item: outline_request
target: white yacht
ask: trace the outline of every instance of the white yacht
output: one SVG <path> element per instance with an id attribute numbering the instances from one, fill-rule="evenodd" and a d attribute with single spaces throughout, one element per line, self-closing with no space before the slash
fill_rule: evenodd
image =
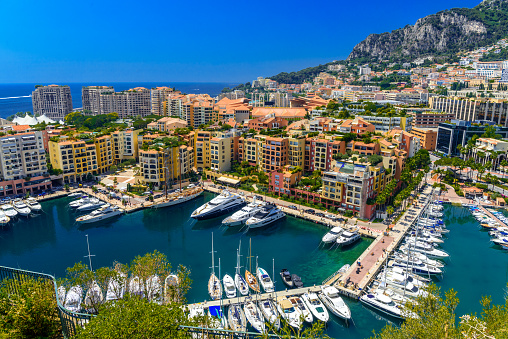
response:
<path id="1" fill-rule="evenodd" d="M 2 208 L 3 213 L 10 218 L 15 218 L 18 214 L 18 213 L 11 204 L 7 203 L 6 203 L 1 206 Z"/>
<path id="2" fill-rule="evenodd" d="M 133 277 L 132 277 L 129 283 L 129 293 L 132 295 L 136 295 L 142 297 L 144 297 L 144 285 L 142 279 L 141 279 L 137 276 Z"/>
<path id="3" fill-rule="evenodd" d="M 74 312 L 79 312 L 81 309 L 81 303 L 83 295 L 83 291 L 81 287 L 77 285 L 76 286 L 72 286 L 67 294 L 66 294 L 64 306 L 67 310 Z"/>
<path id="4" fill-rule="evenodd" d="M 185 191 L 181 194 L 177 196 L 173 196 L 163 200 L 162 202 L 152 205 L 152 208 L 162 208 L 171 206 L 186 202 L 198 197 L 202 194 L 203 190 L 200 188 L 196 188 L 194 189 Z"/>
<path id="5" fill-rule="evenodd" d="M 438 275 L 443 273 L 440 268 L 430 266 L 426 264 L 419 260 L 408 261 L 403 258 L 395 258 L 391 263 L 392 266 L 397 266 L 411 271 L 414 273 L 424 275 Z"/>
<path id="6" fill-rule="evenodd" d="M 339 226 L 335 226 L 337 227 L 334 227 L 327 233 L 322 237 L 322 242 L 328 244 L 326 243 L 330 243 L 335 242 L 338 237 L 342 234 L 343 230 L 343 228 Z"/>
<path id="7" fill-rule="evenodd" d="M 288 299 L 292 304 L 294 308 L 299 310 L 303 316 L 303 318 L 306 322 L 311 323 L 313 322 L 313 318 L 312 313 L 307 307 L 301 298 L 297 296 L 289 296 Z"/>
<path id="8" fill-rule="evenodd" d="M 18 201 L 15 200 L 13 203 L 13 206 L 16 211 L 22 216 L 29 216 L 31 212 L 30 208 L 20 200 Z"/>
<path id="9" fill-rule="evenodd" d="M 106 295 L 106 301 L 111 301 L 115 300 L 122 299 L 125 293 L 126 285 L 126 275 L 123 273 L 117 273 L 119 274 L 115 277 L 111 278 L 108 284 L 108 287 Z"/>
<path id="10" fill-rule="evenodd" d="M 231 330 L 244 332 L 246 331 L 247 323 L 246 319 L 245 314 L 239 304 L 233 304 L 235 305 L 230 305 L 228 311 L 228 322 L 230 326 Z"/>
<path id="11" fill-rule="evenodd" d="M 339 292 L 336 287 L 330 286 L 321 286 L 321 293 L 317 294 L 323 303 L 332 313 L 341 318 L 347 321 L 351 318 L 351 312 L 349 308 L 345 303 L 341 297 L 340 298 Z"/>
<path id="12" fill-rule="evenodd" d="M 99 221 L 123 214 L 125 211 L 117 206 L 112 206 L 107 204 L 89 214 L 77 218 L 75 222 L 82 223 L 91 223 Z"/>
<path id="13" fill-rule="evenodd" d="M 276 308 L 272 300 L 268 299 L 267 300 L 263 300 L 258 302 L 259 307 L 265 318 L 267 322 L 269 322 L 276 330 L 280 329 L 280 321 L 278 313 Z"/>
<path id="14" fill-rule="evenodd" d="M 405 312 L 403 310 L 403 305 L 400 301 L 395 301 L 389 296 L 379 292 L 374 293 L 369 293 L 364 295 L 360 297 L 360 301 L 366 305 L 379 311 L 386 314 L 399 319 L 404 319 Z"/>
<path id="15" fill-rule="evenodd" d="M 152 302 L 154 302 L 160 305 L 162 302 L 163 298 L 162 287 L 159 276 L 157 275 L 153 275 L 149 277 L 148 277 L 146 281 L 146 295 L 148 300 Z"/>
<path id="16" fill-rule="evenodd" d="M 340 247 L 350 245 L 361 239 L 361 237 L 357 231 L 349 232 L 351 231 L 344 231 L 336 240 L 337 245 Z"/>
<path id="17" fill-rule="evenodd" d="M 240 210 L 236 212 L 232 215 L 226 218 L 222 221 L 222 225 L 231 227 L 244 224 L 244 223 L 261 209 L 265 204 L 264 202 L 257 202 L 255 196 L 252 202 L 245 206 Z"/>
<path id="18" fill-rule="evenodd" d="M 433 246 L 427 243 L 419 241 L 415 242 L 417 243 L 407 243 L 404 245 L 400 247 L 403 252 L 407 252 L 407 246 L 409 246 L 410 250 L 413 251 L 425 254 L 427 257 L 436 258 L 445 258 L 450 256 L 445 252 L 441 250 L 437 249 Z"/>
<path id="19" fill-rule="evenodd" d="M 258 266 L 257 272 L 257 276 L 258 280 L 263 288 L 267 293 L 274 292 L 274 285 L 270 277 L 267 272 L 263 269 L 259 267 Z"/>
<path id="20" fill-rule="evenodd" d="M 7 216 L 3 211 L 4 210 L 0 210 L 0 226 L 2 226 L 2 227 L 6 225 L 10 222 L 10 217 Z"/>
<path id="21" fill-rule="evenodd" d="M 89 197 L 85 196 L 80 199 L 73 201 L 70 204 L 69 202 L 69 207 L 73 208 L 77 208 L 83 204 L 87 204 L 88 203 L 93 199 L 96 199 Z"/>
<path id="22" fill-rule="evenodd" d="M 35 198 L 31 197 L 25 200 L 25 204 L 29 207 L 31 211 L 37 213 L 42 211 L 42 207 L 38 201 Z"/>
<path id="23" fill-rule="evenodd" d="M 64 286 L 60 285 L 57 289 L 57 292 L 58 300 L 62 306 L 64 305 L 65 301 L 66 294 L 66 290 Z"/>
<path id="24" fill-rule="evenodd" d="M 390 272 L 384 272 L 378 276 L 380 281 L 378 286 L 387 287 L 397 292 L 407 296 L 410 296 L 415 298 L 419 296 L 426 296 L 427 292 L 423 290 L 426 286 L 424 282 L 416 281 L 411 282 L 404 276 L 396 273 Z"/>
<path id="25" fill-rule="evenodd" d="M 95 280 L 93 281 L 91 285 L 88 289 L 84 299 L 85 310 L 91 313 L 95 313 L 97 310 L 98 306 L 104 302 L 104 297 L 102 291 L 102 290 Z"/>
<path id="26" fill-rule="evenodd" d="M 233 279 L 230 275 L 226 274 L 223 278 L 222 283 L 223 281 L 224 289 L 227 298 L 235 298 L 236 296 L 236 289 L 235 284 Z"/>
<path id="27" fill-rule="evenodd" d="M 286 217 L 285 213 L 272 204 L 267 204 L 262 207 L 259 211 L 246 221 L 246 225 L 250 228 L 256 228 L 265 226 L 280 219 Z"/>
<path id="28" fill-rule="evenodd" d="M 80 212 L 88 211 L 97 209 L 107 204 L 103 202 L 98 199 L 93 198 L 89 203 L 87 203 L 83 204 L 78 207 L 77 206 L 77 211 Z"/>
<path id="29" fill-rule="evenodd" d="M 75 193 L 68 194 L 68 197 L 72 198 L 76 198 L 81 196 L 83 194 L 80 192 L 73 192 Z"/>
<path id="30" fill-rule="evenodd" d="M 305 303 L 309 309 L 316 318 L 317 319 L 321 321 L 326 322 L 329 320 L 329 314 L 326 308 L 321 301 L 316 293 L 306 293 L 301 296 L 301 298 Z"/>
<path id="31" fill-rule="evenodd" d="M 244 198 L 239 195 L 232 193 L 225 189 L 220 195 L 196 209 L 191 215 L 191 217 L 200 220 L 212 218 L 230 212 L 239 208 L 245 204 Z"/>
<path id="32" fill-rule="evenodd" d="M 265 333 L 266 329 L 263 315 L 257 306 L 253 301 L 250 301 L 245 304 L 243 308 L 246 317 L 249 322 L 254 329 L 261 333 Z"/>
<path id="33" fill-rule="evenodd" d="M 222 286 L 219 279 L 216 275 L 215 273 L 214 254 L 215 252 L 213 248 L 213 232 L 212 235 L 212 252 L 211 250 L 212 258 L 212 270 L 208 283 L 208 292 L 210 296 L 213 300 L 217 300 L 222 298 Z"/>
<path id="34" fill-rule="evenodd" d="M 302 315 L 300 311 L 296 309 L 290 301 L 285 297 L 278 297 L 276 302 L 278 311 L 283 319 L 286 320 L 289 325 L 294 328 L 300 329 L 302 325 Z"/>

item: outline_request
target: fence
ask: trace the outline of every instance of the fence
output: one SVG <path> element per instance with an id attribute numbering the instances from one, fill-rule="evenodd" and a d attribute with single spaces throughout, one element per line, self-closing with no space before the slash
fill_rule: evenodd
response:
<path id="1" fill-rule="evenodd" d="M 17 288 L 16 284 L 31 279 L 38 279 L 46 281 L 53 284 L 55 293 L 54 295 L 56 300 L 64 338 L 69 338 L 75 334 L 77 326 L 82 326 L 90 320 L 92 316 L 88 314 L 75 313 L 68 310 L 61 304 L 59 299 L 57 296 L 57 287 L 56 280 L 53 276 L 46 274 L 0 266 L 0 281 L 7 279 L 12 279 L 14 289 Z M 14 294 L 17 291 L 13 291 Z"/>
<path id="2" fill-rule="evenodd" d="M 54 295 L 56 300 L 64 338 L 70 338 L 76 334 L 76 328 L 83 326 L 93 317 L 92 315 L 72 312 L 68 310 L 61 304 L 57 295 L 57 286 L 56 279 L 51 275 L 0 266 L 0 283 L 6 279 L 11 279 L 14 284 L 10 285 L 13 289 L 12 293 L 16 293 L 20 283 L 33 279 L 37 279 L 45 281 L 53 285 L 55 294 Z M 178 336 L 188 334 L 189 338 L 194 338 L 198 337 L 207 338 L 229 339 L 238 338 L 258 338 L 262 335 L 258 333 L 248 332 L 238 332 L 230 330 L 221 330 L 209 328 L 186 326 L 181 325 L 173 329 Z M 272 338 L 281 338 L 277 335 L 265 335 L 265 337 Z"/>

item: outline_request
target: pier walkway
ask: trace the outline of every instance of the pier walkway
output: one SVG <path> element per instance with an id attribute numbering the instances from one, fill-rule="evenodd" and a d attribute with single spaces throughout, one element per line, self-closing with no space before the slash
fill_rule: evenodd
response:
<path id="1" fill-rule="evenodd" d="M 481 205 L 477 205 L 481 210 L 491 218 L 497 222 L 504 227 L 508 226 L 507 225 L 496 217 L 496 216 L 491 213 L 488 209 Z M 495 207 L 497 206 L 493 206 L 491 207 Z"/>
<path id="2" fill-rule="evenodd" d="M 249 301 L 258 301 L 263 300 L 270 299 L 274 300 L 279 297 L 301 295 L 305 293 L 314 292 L 321 292 L 321 286 L 313 286 L 311 287 L 306 287 L 295 289 L 288 289 L 269 293 L 265 293 L 255 294 L 228 299 L 217 300 L 211 301 L 206 301 L 199 303 L 192 304 L 188 304 L 188 307 L 192 308 L 197 306 L 201 306 L 207 308 L 213 306 L 227 306 L 233 304 L 242 304 Z"/>

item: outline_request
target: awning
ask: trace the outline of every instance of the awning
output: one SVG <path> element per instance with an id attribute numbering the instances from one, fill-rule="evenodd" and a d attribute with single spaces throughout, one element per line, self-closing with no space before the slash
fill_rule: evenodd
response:
<path id="1" fill-rule="evenodd" d="M 240 180 L 238 180 L 230 178 L 225 177 L 221 177 L 216 180 L 227 184 L 236 185 L 238 185 L 240 182 Z"/>

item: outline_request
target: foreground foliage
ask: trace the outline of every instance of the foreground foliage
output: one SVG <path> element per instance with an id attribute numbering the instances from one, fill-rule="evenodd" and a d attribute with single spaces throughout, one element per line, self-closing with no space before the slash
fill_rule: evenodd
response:
<path id="1" fill-rule="evenodd" d="M 61 325 L 58 314 L 53 281 L 41 280 L 33 278 L 24 278 L 23 280 L 17 281 L 8 279 L 3 281 L 0 287 L 0 338 L 61 338 Z"/>

